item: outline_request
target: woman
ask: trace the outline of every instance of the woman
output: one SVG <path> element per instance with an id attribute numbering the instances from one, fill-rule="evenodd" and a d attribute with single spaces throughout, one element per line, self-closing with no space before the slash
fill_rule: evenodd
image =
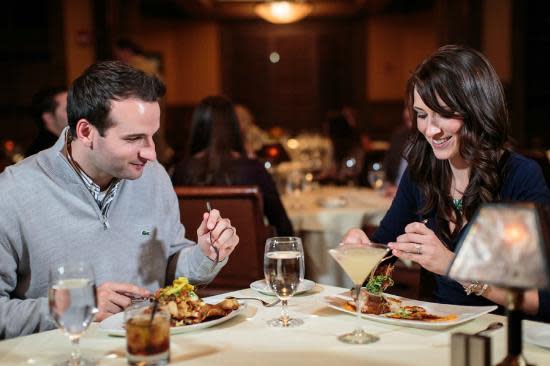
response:
<path id="1" fill-rule="evenodd" d="M 372 241 L 387 243 L 396 257 L 415 261 L 435 276 L 434 300 L 444 303 L 469 305 L 506 304 L 505 292 L 499 288 L 471 283 L 458 283 L 445 276 L 458 241 L 465 231 L 465 227 L 481 203 L 499 201 L 531 201 L 550 204 L 550 194 L 538 165 L 533 161 L 511 151 L 509 147 L 508 118 L 503 89 L 493 68 L 483 55 L 471 49 L 457 46 L 444 46 L 420 64 L 408 82 L 407 97 L 413 119 L 413 131 L 407 156 L 408 164 L 391 207 L 373 236 Z M 550 321 L 550 301 L 548 292 L 527 291 L 522 308 L 524 312 Z M 346 243 L 368 242 L 369 238 L 360 229 L 351 229 L 342 241 Z M 467 296 L 466 290 L 475 293 Z"/>
<path id="2" fill-rule="evenodd" d="M 259 161 L 247 158 L 239 126 L 233 105 L 227 98 L 220 96 L 211 96 L 202 100 L 195 110 L 192 119 L 191 133 L 188 143 L 187 158 L 176 165 L 173 176 L 173 185 L 205 185 L 214 186 L 237 185 L 258 185 L 262 193 L 264 205 L 264 210 L 270 224 L 274 226 L 277 231 L 277 235 L 286 236 L 293 236 L 293 230 L 279 196 L 272 178 Z"/>

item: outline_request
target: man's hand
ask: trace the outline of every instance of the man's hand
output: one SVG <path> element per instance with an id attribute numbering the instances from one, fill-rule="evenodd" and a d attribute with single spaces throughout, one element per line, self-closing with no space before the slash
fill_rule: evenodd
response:
<path id="1" fill-rule="evenodd" d="M 229 219 L 220 217 L 220 211 L 213 209 L 208 213 L 204 213 L 202 222 L 197 230 L 198 244 L 205 255 L 214 261 L 217 258 L 214 250 L 211 246 L 211 239 L 214 246 L 216 246 L 219 250 L 220 255 L 219 260 L 221 261 L 231 254 L 239 242 L 239 238 L 236 233 L 236 229 L 231 224 Z"/>
<path id="2" fill-rule="evenodd" d="M 361 230 L 357 228 L 352 228 L 345 234 L 341 242 L 343 245 L 348 244 L 366 244 L 370 243 L 370 240 L 365 233 Z"/>
<path id="3" fill-rule="evenodd" d="M 151 293 L 147 290 L 131 284 L 125 283 L 109 282 L 105 282 L 97 288 L 97 292 L 98 312 L 95 317 L 95 321 L 101 321 L 110 316 L 122 311 L 132 303 L 132 298 L 142 298 L 151 296 Z"/>

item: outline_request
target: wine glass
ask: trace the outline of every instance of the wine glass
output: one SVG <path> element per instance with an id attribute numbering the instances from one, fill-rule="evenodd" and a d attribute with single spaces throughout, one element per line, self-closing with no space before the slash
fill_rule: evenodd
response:
<path id="1" fill-rule="evenodd" d="M 300 199 L 301 194 L 304 190 L 304 180 L 305 178 L 303 174 L 300 170 L 292 170 L 288 175 L 286 181 L 286 192 L 290 200 L 290 204 L 291 208 L 297 209 L 301 208 Z"/>
<path id="2" fill-rule="evenodd" d="M 304 253 L 301 239 L 296 237 L 273 237 L 266 240 L 264 259 L 264 271 L 265 279 L 270 288 L 282 302 L 282 309 L 280 318 L 273 319 L 268 321 L 268 325 L 276 327 L 295 327 L 304 323 L 301 319 L 290 318 L 288 314 L 287 305 L 288 299 L 294 295 L 299 285 L 304 280 Z"/>
<path id="3" fill-rule="evenodd" d="M 359 170 L 357 159 L 353 156 L 349 156 L 344 158 L 341 164 L 341 171 L 340 173 L 342 181 L 348 186 L 355 186 L 358 173 L 358 168 Z"/>
<path id="4" fill-rule="evenodd" d="M 73 345 L 73 349 L 70 359 L 63 363 L 63 365 L 77 365 L 82 366 L 95 364 L 94 362 L 81 358 L 79 343 L 80 338 L 91 323 L 97 310 L 97 302 L 94 275 L 93 269 L 89 264 L 81 262 L 69 263 L 50 269 L 49 276 L 49 288 L 48 293 L 50 314 L 59 328 L 68 336 Z"/>
<path id="5" fill-rule="evenodd" d="M 383 164 L 380 162 L 375 162 L 370 164 L 368 172 L 368 180 L 371 187 L 377 191 L 381 191 L 383 187 L 385 178 L 385 172 L 383 168 Z"/>
<path id="6" fill-rule="evenodd" d="M 343 269 L 354 284 L 355 300 L 357 324 L 356 328 L 353 332 L 342 335 L 338 337 L 340 341 L 353 344 L 364 344 L 376 342 L 380 339 L 377 336 L 366 333 L 360 326 L 361 312 L 364 302 L 364 296 L 362 295 L 361 286 L 371 271 L 375 269 L 380 261 L 389 251 L 388 245 L 368 243 L 366 244 L 343 244 L 334 249 L 330 249 L 329 253 Z"/>

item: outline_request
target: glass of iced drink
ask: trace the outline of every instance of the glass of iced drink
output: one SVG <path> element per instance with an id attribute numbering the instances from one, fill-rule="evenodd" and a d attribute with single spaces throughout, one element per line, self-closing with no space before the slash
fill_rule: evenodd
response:
<path id="1" fill-rule="evenodd" d="M 125 322 L 127 345 L 127 359 L 129 365 L 136 365 L 158 366 L 167 365 L 169 361 L 170 325 L 170 315 L 168 311 L 158 306 L 153 317 L 153 304 L 148 302 L 143 302 L 132 305 L 125 310 Z"/>

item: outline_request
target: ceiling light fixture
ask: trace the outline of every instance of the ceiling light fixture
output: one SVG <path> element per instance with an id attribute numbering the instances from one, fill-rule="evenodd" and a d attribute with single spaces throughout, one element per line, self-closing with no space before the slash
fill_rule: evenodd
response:
<path id="1" fill-rule="evenodd" d="M 311 13 L 313 8 L 312 4 L 307 1 L 271 1 L 269 0 L 255 5 L 254 10 L 257 15 L 269 22 L 276 24 L 286 24 L 296 22 L 304 18 Z"/>

